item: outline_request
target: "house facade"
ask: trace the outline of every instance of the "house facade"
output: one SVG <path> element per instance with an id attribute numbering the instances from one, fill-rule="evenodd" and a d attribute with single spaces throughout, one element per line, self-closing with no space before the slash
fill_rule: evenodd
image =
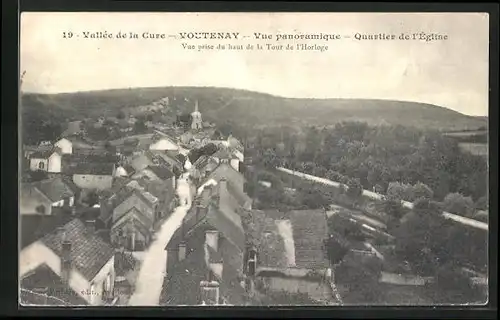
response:
<path id="1" fill-rule="evenodd" d="M 79 163 L 73 170 L 73 181 L 79 188 L 84 189 L 88 189 L 103 190 L 110 189 L 112 186 L 116 168 L 114 163 Z"/>
<path id="2" fill-rule="evenodd" d="M 149 147 L 150 150 L 157 151 L 178 151 L 179 147 L 175 141 L 171 138 L 166 135 L 162 134 L 163 135 L 160 135 L 153 140 L 155 140 Z"/>
<path id="3" fill-rule="evenodd" d="M 71 154 L 73 153 L 72 142 L 69 140 L 65 138 L 61 138 L 63 139 L 58 140 L 54 145 L 59 148 L 60 148 L 61 152 L 61 154 Z"/>
<path id="4" fill-rule="evenodd" d="M 97 306 L 106 304 L 114 300 L 113 292 L 115 278 L 114 263 L 114 249 L 98 237 L 91 226 L 86 225 L 80 219 L 73 219 L 68 223 L 52 232 L 47 234 L 37 241 L 24 248 L 20 253 L 19 270 L 21 290 L 24 304 L 37 303 L 32 300 L 36 296 L 49 296 L 60 301 L 66 301 L 68 305 L 72 304 Z"/>
<path id="5" fill-rule="evenodd" d="M 36 151 L 30 154 L 30 171 L 44 171 L 50 173 L 60 173 L 62 165 L 62 159 L 61 152 L 59 148 L 51 148 L 46 150 Z"/>
<path id="6" fill-rule="evenodd" d="M 150 193 L 146 191 L 136 182 L 132 181 L 119 191 L 119 193 L 108 199 L 108 204 L 106 210 L 110 211 L 108 220 L 111 226 L 110 235 L 111 242 L 116 245 L 131 251 L 144 250 L 152 239 L 154 224 L 158 216 L 159 208 L 160 204 L 159 200 Z"/>

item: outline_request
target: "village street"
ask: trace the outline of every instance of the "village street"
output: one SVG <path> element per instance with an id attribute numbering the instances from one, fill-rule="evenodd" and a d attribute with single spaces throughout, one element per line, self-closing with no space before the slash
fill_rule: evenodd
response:
<path id="1" fill-rule="evenodd" d="M 178 179 L 177 193 L 180 200 L 180 204 L 173 212 L 169 218 L 164 222 L 156 236 L 156 238 L 144 254 L 142 264 L 137 278 L 135 290 L 129 301 L 128 305 L 135 306 L 153 306 L 158 305 L 166 269 L 166 258 L 167 252 L 164 250 L 177 228 L 181 225 L 182 220 L 191 206 L 192 198 L 189 183 L 189 174 L 185 173 Z"/>

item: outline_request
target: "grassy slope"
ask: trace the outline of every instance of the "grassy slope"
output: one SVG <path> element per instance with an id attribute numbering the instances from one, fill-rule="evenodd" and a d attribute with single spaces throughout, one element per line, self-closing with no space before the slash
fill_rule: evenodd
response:
<path id="1" fill-rule="evenodd" d="M 46 115 L 48 110 L 56 116 L 67 117 L 84 117 L 100 115 L 116 115 L 119 109 L 148 104 L 166 96 L 170 97 L 175 110 L 192 111 L 194 99 L 198 99 L 200 108 L 205 118 L 219 124 L 225 121 L 233 121 L 238 122 L 244 119 L 245 124 L 253 127 L 275 125 L 330 125 L 340 121 L 349 120 L 365 121 L 371 124 L 387 123 L 445 130 L 464 130 L 478 128 L 487 124 L 487 119 L 467 116 L 451 110 L 432 105 L 409 102 L 382 100 L 354 99 L 294 99 L 277 97 L 266 94 L 241 90 L 221 88 L 164 87 L 162 88 L 138 88 L 70 93 L 49 95 L 41 94 L 24 94 L 23 99 L 23 113 L 37 113 L 41 111 Z"/>

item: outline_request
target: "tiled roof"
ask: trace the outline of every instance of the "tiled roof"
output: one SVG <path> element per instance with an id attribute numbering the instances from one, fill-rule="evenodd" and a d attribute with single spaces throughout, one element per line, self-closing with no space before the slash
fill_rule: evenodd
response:
<path id="1" fill-rule="evenodd" d="M 132 222 L 140 231 L 145 236 L 150 234 L 150 230 L 153 225 L 153 221 L 142 212 L 135 207 L 131 207 L 127 212 L 120 216 L 118 220 L 113 223 L 113 229 L 119 228 L 130 221 L 130 218 L 124 218 L 129 214 L 127 213 L 132 213 Z"/>
<path id="2" fill-rule="evenodd" d="M 295 260 L 297 267 L 310 268 L 323 268 L 328 267 L 328 261 L 323 249 L 324 241 L 328 236 L 328 229 L 325 210 L 320 209 L 318 210 L 298 210 L 290 211 L 287 215 L 291 222 L 293 230 L 293 235 L 295 247 Z"/>
<path id="3" fill-rule="evenodd" d="M 276 268 L 284 268 L 288 267 L 288 262 L 285 251 L 284 241 L 279 232 L 274 218 L 268 216 L 265 212 L 258 210 L 252 210 L 251 213 L 252 219 L 251 219 L 253 230 L 246 230 L 246 232 L 251 232 L 256 241 L 256 249 L 258 253 L 258 260 L 260 266 Z"/>
<path id="4" fill-rule="evenodd" d="M 21 302 L 24 304 L 32 304 L 37 305 L 44 304 L 52 306 L 56 306 L 60 305 L 64 306 L 87 305 L 87 301 L 84 299 L 70 287 L 62 282 L 60 277 L 51 269 L 46 264 L 42 264 L 23 277 L 20 284 L 21 289 Z M 36 294 L 32 289 L 36 289 L 39 288 L 47 288 L 47 295 L 48 297 L 46 303 L 40 294 Z"/>
<path id="5" fill-rule="evenodd" d="M 61 256 L 62 252 L 63 233 L 67 240 L 71 242 L 72 246 L 71 251 L 71 257 L 72 265 L 88 280 L 92 280 L 104 266 L 114 255 L 114 249 L 104 241 L 97 235 L 88 230 L 82 221 L 78 219 L 74 219 L 63 226 L 63 230 L 58 229 L 44 236 L 40 241 L 58 255 Z"/>
<path id="6" fill-rule="evenodd" d="M 191 253 L 184 260 L 175 265 L 171 272 L 165 277 L 163 288 L 160 298 L 160 305 L 198 305 L 200 302 L 200 281 L 207 280 L 207 277 L 209 270 L 206 265 L 203 255 Z"/>
<path id="7" fill-rule="evenodd" d="M 171 178 L 175 175 L 174 174 L 173 172 L 169 170 L 169 168 L 165 166 L 155 165 L 151 165 L 146 168 L 147 169 L 148 169 L 154 173 L 157 177 L 163 180 L 166 180 Z"/>
<path id="8" fill-rule="evenodd" d="M 60 178 L 54 178 L 52 179 L 45 180 L 34 183 L 34 186 L 39 190 L 48 198 L 53 202 L 55 202 L 65 199 L 63 198 L 74 196 L 73 190 Z"/>
<path id="9" fill-rule="evenodd" d="M 237 157 L 231 152 L 226 148 L 222 148 L 212 155 L 212 156 L 216 158 L 223 159 L 237 159 Z"/>
<path id="10" fill-rule="evenodd" d="M 239 265 L 234 265 L 235 260 L 225 261 L 222 258 L 222 252 L 224 249 L 224 247 L 220 248 L 218 252 L 207 246 L 207 251 L 205 252 L 209 255 L 207 260 L 211 263 L 216 263 L 223 262 L 222 277 L 215 276 L 219 282 L 220 294 L 228 303 L 235 305 L 244 305 L 246 296 L 247 296 L 246 291 L 242 286 L 240 282 L 242 278 L 240 272 L 237 270 L 241 269 Z"/>
<path id="11" fill-rule="evenodd" d="M 43 237 L 43 236 L 56 230 L 58 227 L 63 226 L 74 218 L 69 215 L 21 215 L 20 220 L 20 235 L 21 249 L 27 246 Z"/>
<path id="12" fill-rule="evenodd" d="M 245 234 L 241 222 L 241 220 L 237 213 L 228 209 L 222 210 L 214 206 L 208 210 L 209 212 L 206 217 L 210 225 L 215 228 L 220 232 L 232 243 L 237 247 L 238 247 L 240 251 L 244 251 L 245 247 Z"/>
<path id="13" fill-rule="evenodd" d="M 128 175 L 130 175 L 134 173 L 135 171 L 135 170 L 131 165 L 127 164 L 122 166 L 124 168 Z"/>
<path id="14" fill-rule="evenodd" d="M 198 198 L 203 207 L 208 207 L 208 210 L 204 210 L 205 215 L 196 217 L 196 207 L 194 206 L 188 212 L 183 220 L 184 229 L 183 229 L 186 234 L 193 230 L 192 228 L 198 225 L 203 221 L 207 221 L 211 226 L 220 232 L 241 251 L 243 251 L 245 247 L 245 235 L 240 217 L 237 212 L 238 208 L 236 201 L 222 206 L 215 202 L 219 191 L 217 186 L 211 186 L 205 188 L 201 195 Z M 179 228 L 178 232 L 174 233 L 173 241 L 171 241 L 174 246 L 176 241 L 180 241 L 180 230 L 183 228 Z"/>
<path id="15" fill-rule="evenodd" d="M 77 165 L 72 170 L 73 174 L 78 174 L 99 175 L 112 175 L 113 173 L 114 163 L 81 163 Z"/>
<path id="16" fill-rule="evenodd" d="M 61 148 L 49 146 L 45 147 L 44 145 L 43 147 L 39 147 L 38 150 L 34 151 L 30 156 L 31 158 L 46 159 L 50 157 L 54 152 L 59 152 Z"/>

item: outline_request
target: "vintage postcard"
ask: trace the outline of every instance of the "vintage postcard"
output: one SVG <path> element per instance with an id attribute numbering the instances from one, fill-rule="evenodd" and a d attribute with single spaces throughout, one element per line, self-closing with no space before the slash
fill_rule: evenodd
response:
<path id="1" fill-rule="evenodd" d="M 19 303 L 23 306 L 198 306 L 202 305 L 263 306 L 482 305 L 488 302 L 488 124 L 489 16 L 485 13 L 103 13 L 23 12 L 20 19 L 20 124 Z"/>

